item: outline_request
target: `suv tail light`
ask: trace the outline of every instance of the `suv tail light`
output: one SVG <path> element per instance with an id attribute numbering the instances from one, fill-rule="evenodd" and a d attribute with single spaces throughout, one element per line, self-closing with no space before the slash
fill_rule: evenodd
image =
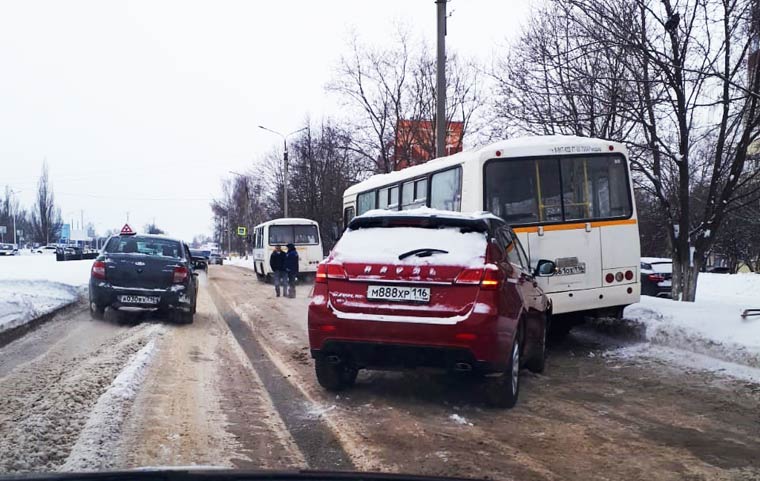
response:
<path id="1" fill-rule="evenodd" d="M 659 274 L 650 274 L 647 276 L 650 281 L 656 283 L 662 282 L 665 280 L 664 276 L 663 276 Z"/>
<path id="2" fill-rule="evenodd" d="M 177 284 L 185 282 L 188 276 L 188 269 L 183 266 L 178 266 L 174 268 L 173 275 L 173 283 Z"/>
<path id="3" fill-rule="evenodd" d="M 328 279 L 347 279 L 347 274 L 341 263 L 327 263 L 320 263 L 317 268 L 315 279 L 315 283 L 326 283 Z"/>
<path id="4" fill-rule="evenodd" d="M 455 280 L 455 284 L 464 284 L 468 285 L 479 284 L 483 278 L 483 268 L 468 268 L 463 270 L 462 270 Z"/>
<path id="5" fill-rule="evenodd" d="M 105 280 L 106 278 L 106 266 L 105 262 L 101 261 L 95 261 L 92 266 L 91 273 L 93 278 Z"/>
<path id="6" fill-rule="evenodd" d="M 502 279 L 501 273 L 497 267 L 491 264 L 487 264 L 484 268 L 467 268 L 461 271 L 455 280 L 455 284 L 466 285 L 480 285 L 483 290 L 495 290 L 500 287 Z"/>

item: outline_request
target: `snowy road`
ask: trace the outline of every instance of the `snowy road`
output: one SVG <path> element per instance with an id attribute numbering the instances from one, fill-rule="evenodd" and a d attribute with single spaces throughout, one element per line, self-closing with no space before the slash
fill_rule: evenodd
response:
<path id="1" fill-rule="evenodd" d="M 609 357 L 605 353 L 619 343 L 589 329 L 582 330 L 551 352 L 545 376 L 525 374 L 518 407 L 508 412 L 484 407 L 472 382 L 414 373 L 362 373 L 355 388 L 338 396 L 324 392 L 316 383 L 308 353 L 305 320 L 308 288 L 301 288 L 297 299 L 275 299 L 271 287 L 257 282 L 252 272 L 235 266 L 212 266 L 208 279 L 203 282 L 195 324 L 179 327 L 150 319 L 137 323 L 92 322 L 83 307 L 63 314 L 0 350 L 0 472 L 63 469 L 101 469 L 194 464 L 249 468 L 348 468 L 502 479 L 546 480 L 561 479 L 752 479 L 760 477 L 760 461 L 756 455 L 760 440 L 760 387 L 651 359 Z"/>

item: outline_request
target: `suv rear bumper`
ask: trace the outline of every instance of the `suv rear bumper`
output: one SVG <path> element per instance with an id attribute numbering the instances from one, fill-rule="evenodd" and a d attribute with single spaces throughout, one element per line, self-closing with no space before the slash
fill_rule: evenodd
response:
<path id="1" fill-rule="evenodd" d="M 322 349 L 311 349 L 311 356 L 316 359 L 324 358 L 333 359 L 337 362 L 347 361 L 358 368 L 393 369 L 405 369 L 428 368 L 465 372 L 469 371 L 486 374 L 504 370 L 503 366 L 489 362 L 476 360 L 471 350 L 459 347 L 425 346 L 353 341 L 331 340 L 323 342 Z"/>
<path id="2" fill-rule="evenodd" d="M 406 368 L 425 367 L 450 369 L 458 363 L 467 363 L 475 370 L 490 372 L 505 370 L 518 321 L 494 314 L 471 313 L 467 318 L 455 324 L 448 325 L 407 322 L 393 322 L 348 318 L 343 313 L 339 318 L 326 303 L 311 302 L 308 313 L 308 331 L 312 356 L 316 358 L 322 356 L 349 356 L 355 364 L 369 368 Z"/>

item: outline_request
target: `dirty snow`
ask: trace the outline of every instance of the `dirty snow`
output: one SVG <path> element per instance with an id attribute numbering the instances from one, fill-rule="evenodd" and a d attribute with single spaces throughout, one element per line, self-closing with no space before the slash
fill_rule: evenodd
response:
<path id="1" fill-rule="evenodd" d="M 20 326 L 47 313 L 77 300 L 81 287 L 88 283 L 92 260 L 56 262 L 55 256 L 40 254 L 36 255 L 25 255 L 0 258 L 0 332 Z"/>
<path id="2" fill-rule="evenodd" d="M 464 417 L 460 415 L 456 414 L 450 414 L 449 419 L 455 423 L 461 425 L 472 426 L 474 425 L 470 422 Z"/>
<path id="3" fill-rule="evenodd" d="M 693 304 L 646 296 L 641 296 L 641 302 L 627 307 L 624 314 L 625 318 L 644 325 L 646 340 L 653 344 L 704 355 L 727 362 L 740 364 L 754 368 L 760 368 L 760 317 L 741 318 L 742 310 L 749 308 L 760 308 L 760 274 L 737 274 L 733 275 L 701 273 L 698 280 L 697 300 Z"/>
<path id="4" fill-rule="evenodd" d="M 60 469 L 62 471 L 75 471 L 98 470 L 112 467 L 113 455 L 121 438 L 122 426 L 132 401 L 145 377 L 148 366 L 153 357 L 156 350 L 156 340 L 152 339 L 138 351 L 113 381 L 106 391 L 100 396 L 66 461 Z"/>

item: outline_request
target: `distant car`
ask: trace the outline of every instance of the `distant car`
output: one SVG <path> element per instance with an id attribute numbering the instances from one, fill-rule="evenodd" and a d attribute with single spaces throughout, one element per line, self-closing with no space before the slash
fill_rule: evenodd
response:
<path id="1" fill-rule="evenodd" d="M 34 253 L 45 254 L 55 254 L 57 249 L 57 246 L 53 245 L 46 245 L 48 246 L 43 246 L 32 249 L 33 254 Z"/>
<path id="2" fill-rule="evenodd" d="M 672 285 L 672 260 L 667 258 L 642 257 L 640 266 L 641 294 L 656 297 L 661 297 L 670 298 Z"/>
<path id="3" fill-rule="evenodd" d="M 58 246 L 55 251 L 57 260 L 59 261 L 76 260 L 83 260 L 83 249 L 78 246 Z"/>
<path id="4" fill-rule="evenodd" d="M 223 262 L 224 258 L 218 254 L 216 253 L 211 253 L 209 257 L 209 264 L 214 264 L 223 265 Z"/>
<path id="5" fill-rule="evenodd" d="M 202 270 L 206 271 L 208 268 L 208 264 L 209 260 L 208 256 L 209 254 L 205 251 L 195 249 L 191 249 L 190 251 L 193 258 L 193 264 L 196 269 Z"/>
<path id="6" fill-rule="evenodd" d="M 547 326 L 551 303 L 536 282 L 536 276 L 552 276 L 557 268 L 551 260 L 539 260 L 533 271 L 515 232 L 502 220 L 490 214 L 463 214 L 425 209 L 416 214 L 413 210 L 366 214 L 354 218 L 328 258 L 318 265 L 312 300 L 308 309 L 308 333 L 318 382 L 327 390 L 336 391 L 353 385 L 360 369 L 385 369 L 430 368 L 454 372 L 469 372 L 484 377 L 486 401 L 500 407 L 512 407 L 516 403 L 519 389 L 519 372 L 522 366 L 539 373 L 544 369 Z"/>
<path id="7" fill-rule="evenodd" d="M 18 253 L 18 249 L 16 245 L 12 244 L 0 244 L 0 256 L 10 256 L 17 255 Z"/>
<path id="8" fill-rule="evenodd" d="M 191 323 L 196 309 L 198 283 L 193 265 L 193 258 L 187 245 L 181 241 L 163 236 L 130 234 L 113 236 L 109 239 L 101 253 L 92 265 L 89 286 L 89 298 L 90 312 L 93 318 L 102 320 L 105 308 L 147 311 L 158 311 L 172 317 L 182 323 Z"/>

